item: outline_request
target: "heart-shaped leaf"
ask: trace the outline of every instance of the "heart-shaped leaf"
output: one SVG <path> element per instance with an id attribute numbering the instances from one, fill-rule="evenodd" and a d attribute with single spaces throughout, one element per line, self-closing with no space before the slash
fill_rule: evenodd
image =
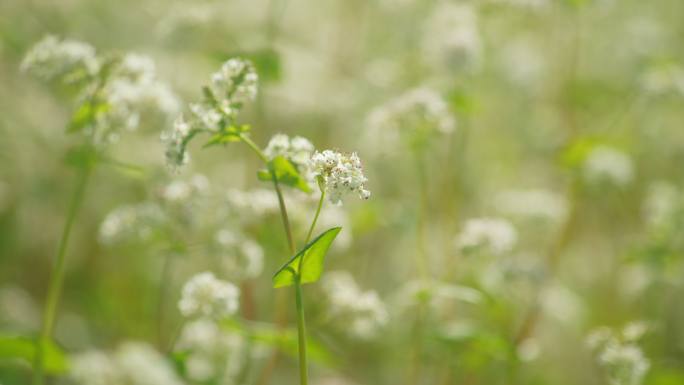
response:
<path id="1" fill-rule="evenodd" d="M 322 273 L 325 256 L 330 246 L 341 229 L 341 227 L 335 227 L 325 231 L 308 244 L 275 273 L 273 280 L 273 288 L 288 286 L 294 284 L 298 276 L 300 284 L 315 282 L 319 279 Z"/>
<path id="2" fill-rule="evenodd" d="M 285 185 L 295 188 L 307 193 L 311 192 L 311 188 L 305 179 L 300 174 L 294 164 L 282 156 L 276 156 L 268 164 L 268 170 L 258 170 L 257 175 L 258 179 L 264 181 L 272 181 L 272 173 L 274 173 L 278 182 Z"/>

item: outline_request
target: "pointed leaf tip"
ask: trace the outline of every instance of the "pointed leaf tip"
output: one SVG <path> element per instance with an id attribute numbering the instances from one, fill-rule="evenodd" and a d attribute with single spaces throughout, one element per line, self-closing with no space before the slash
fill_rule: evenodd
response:
<path id="1" fill-rule="evenodd" d="M 294 285 L 298 275 L 301 284 L 316 282 L 321 277 L 325 257 L 329 248 L 336 237 L 341 230 L 341 227 L 334 227 L 323 232 L 308 244 L 275 273 L 273 280 L 273 287 L 276 288 Z"/>

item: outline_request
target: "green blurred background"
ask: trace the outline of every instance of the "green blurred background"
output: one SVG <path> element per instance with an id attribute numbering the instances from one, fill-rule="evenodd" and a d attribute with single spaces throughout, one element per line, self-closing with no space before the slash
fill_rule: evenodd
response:
<path id="1" fill-rule="evenodd" d="M 635 320 L 649 325 L 640 345 L 650 364 L 643 384 L 674 385 L 684 384 L 684 183 L 684 2 L 677 0 L 536 0 L 424 1 L 413 0 L 87 1 L 3 0 L 0 4 L 0 326 L 3 335 L 36 336 L 51 267 L 76 174 L 64 159 L 79 138 L 64 133 L 75 106 L 73 95 L 19 71 L 21 59 L 46 33 L 90 43 L 100 52 L 136 52 L 154 58 L 159 79 L 169 83 L 184 105 L 200 98 L 200 88 L 225 59 L 238 55 L 253 60 L 260 77 L 259 97 L 239 118 L 252 125 L 252 138 L 264 147 L 274 133 L 307 136 L 319 149 L 332 148 L 360 153 L 373 195 L 366 203 L 349 198 L 341 209 L 330 207 L 330 226 L 342 224 L 347 242 L 331 251 L 325 271 L 348 270 L 363 290 L 375 290 L 386 306 L 388 318 L 370 339 L 350 337 L 347 324 L 328 315 L 329 299 L 319 284 L 306 288 L 310 334 L 322 350 L 310 369 L 313 384 L 606 384 L 610 375 L 584 345 L 585 336 L 599 325 L 620 328 Z M 264 249 L 264 272 L 241 283 L 253 306 L 244 317 L 271 323 L 275 295 L 270 276 L 288 256 L 278 212 L 231 215 L 230 198 L 238 188 L 254 199 L 254 189 L 271 187 L 253 178 L 260 164 L 244 145 L 201 149 L 201 143 L 192 143 L 192 164 L 178 176 L 167 172 L 160 135 L 171 123 L 148 121 L 109 150 L 113 157 L 137 168 L 97 167 L 77 220 L 67 254 L 67 273 L 54 337 L 68 354 L 91 349 L 111 350 L 131 339 L 162 347 L 181 323 L 176 304 L 182 285 L 191 274 L 216 267 L 225 251 L 214 248 L 216 229 L 227 226 L 249 235 Z M 375 135 L 371 113 L 415 87 L 429 87 L 443 97 L 457 122 L 453 134 L 431 134 L 423 151 Z M 110 212 L 123 206 L 162 201 L 170 183 L 190 180 L 194 174 L 203 174 L 210 185 L 192 205 L 163 205 L 167 223 L 151 226 L 152 235 L 121 242 L 102 242 L 101 225 Z M 470 218 L 501 217 L 515 225 L 517 243 L 500 256 L 461 252 L 457 243 Z M 0 345 L 0 384 L 28 384 L 30 365 L 3 355 Z M 302 238 L 316 201 L 292 193 L 295 233 Z M 297 384 L 296 360 L 285 354 L 271 383 Z M 256 383 L 264 361 L 262 356 L 248 370 L 242 384 Z M 440 283 L 406 294 L 417 280 Z M 592 156 L 597 149 L 610 149 L 608 157 Z M 423 258 L 427 268 L 421 272 L 415 260 Z M 54 383 L 71 383 L 66 374 Z"/>

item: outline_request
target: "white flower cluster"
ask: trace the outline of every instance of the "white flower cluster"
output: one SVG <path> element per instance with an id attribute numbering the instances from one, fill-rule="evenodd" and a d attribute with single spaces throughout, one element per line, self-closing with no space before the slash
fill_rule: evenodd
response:
<path id="1" fill-rule="evenodd" d="M 611 385 L 640 385 L 650 366 L 650 362 L 644 355 L 637 343 L 649 328 L 641 322 L 627 324 L 619 333 L 605 327 L 597 329 L 588 335 L 586 341 L 589 348 L 596 353 L 599 363 L 603 368 Z"/>
<path id="2" fill-rule="evenodd" d="M 259 218 L 264 215 L 277 213 L 279 209 L 277 198 L 272 190 L 261 188 L 257 188 L 249 190 L 229 189 L 226 195 L 227 202 L 232 211 L 240 215 L 246 220 Z"/>
<path id="3" fill-rule="evenodd" d="M 324 183 L 326 193 L 333 204 L 337 204 L 341 202 L 342 196 L 346 193 L 357 193 L 361 199 L 368 199 L 371 193 L 363 187 L 367 180 L 363 173 L 362 163 L 356 153 L 346 154 L 330 150 L 325 150 L 322 152 L 316 152 L 312 155 L 309 166 L 312 171 L 314 177 L 321 177 Z"/>
<path id="4" fill-rule="evenodd" d="M 216 323 L 206 319 L 199 319 L 188 323 L 183 328 L 176 345 L 175 350 L 181 352 L 186 356 L 185 363 L 186 377 L 193 382 L 231 384 L 235 382 L 247 359 L 244 354 L 245 344 L 244 338 L 237 334 L 228 333 L 222 330 Z"/>
<path id="5" fill-rule="evenodd" d="M 220 249 L 224 254 L 221 259 L 224 270 L 232 279 L 238 280 L 252 278 L 256 277 L 262 273 L 264 261 L 264 252 L 261 246 L 253 240 L 243 235 L 225 228 L 218 230 L 215 236 L 216 243 Z"/>
<path id="6" fill-rule="evenodd" d="M 349 273 L 344 271 L 335 271 L 326 274 L 323 279 L 323 287 L 329 302 L 329 316 L 354 337 L 365 339 L 373 337 L 390 319 L 385 305 L 375 291 L 362 291 Z"/>
<path id="7" fill-rule="evenodd" d="M 659 181 L 648 186 L 647 195 L 643 206 L 643 214 L 648 224 L 653 227 L 659 228 L 664 227 L 676 222 L 676 218 L 681 218 L 681 213 L 684 212 L 684 193 L 674 185 L 669 182 L 663 181 Z"/>
<path id="8" fill-rule="evenodd" d="M 540 189 L 528 189 L 526 190 L 508 190 L 498 193 L 495 198 L 494 205 L 497 210 L 504 214 L 519 217 L 523 217 L 548 221 L 560 221 L 566 216 L 567 210 L 567 202 L 562 196 L 552 191 Z"/>
<path id="9" fill-rule="evenodd" d="M 166 146 L 165 154 L 168 166 L 171 170 L 176 171 L 190 160 L 186 152 L 187 143 L 197 132 L 219 132 L 234 123 L 238 113 L 246 102 L 254 100 L 257 94 L 258 86 L 258 76 L 251 62 L 240 58 L 231 58 L 223 64 L 220 70 L 214 73 L 211 78 L 211 86 L 204 89 L 204 98 L 201 102 L 190 104 L 191 117 L 188 121 L 181 116 L 176 119 L 172 128 L 162 133 L 161 140 Z"/>
<path id="10" fill-rule="evenodd" d="M 201 213 L 198 209 L 205 201 L 209 187 L 208 179 L 200 174 L 195 174 L 187 180 L 175 180 L 161 187 L 158 194 L 152 199 L 138 203 L 119 206 L 106 215 L 99 229 L 99 241 L 108 245 L 119 243 L 145 241 L 149 240 L 153 235 L 167 231 L 168 227 L 177 223 L 194 224 Z"/>
<path id="11" fill-rule="evenodd" d="M 47 36 L 33 47 L 22 61 L 21 69 L 47 80 L 59 80 L 69 83 L 80 82 L 79 101 L 88 121 L 83 123 L 82 132 L 93 139 L 95 145 L 104 145 L 119 141 L 119 129 L 135 130 L 139 125 L 142 113 L 148 110 L 160 112 L 164 117 L 175 115 L 180 107 L 177 97 L 165 83 L 159 81 L 156 76 L 154 62 L 146 56 L 129 53 L 120 58 L 113 55 L 107 56 L 97 56 L 94 48 L 86 43 L 69 40 L 60 40 L 53 36 Z"/>
<path id="12" fill-rule="evenodd" d="M 223 64 L 219 71 L 215 72 L 211 77 L 212 83 L 211 82 L 212 89 L 222 111 L 227 115 L 232 116 L 235 112 L 234 107 L 241 104 L 255 99 L 258 91 L 258 76 L 251 62 L 238 58 L 231 58 Z"/>
<path id="13" fill-rule="evenodd" d="M 32 73 L 43 80 L 60 80 L 69 83 L 86 79 L 93 76 L 99 71 L 101 63 L 96 55 L 94 48 L 88 44 L 79 41 L 69 40 L 61 40 L 52 35 L 48 35 L 34 45 L 24 58 L 21 64 L 21 70 Z"/>
<path id="14" fill-rule="evenodd" d="M 121 242 L 138 241 L 144 241 L 150 238 L 154 232 L 161 224 L 165 223 L 167 219 L 163 211 L 156 203 L 150 202 L 121 206 L 108 213 L 102 222 L 99 229 L 99 241 L 108 245 Z"/>
<path id="15" fill-rule="evenodd" d="M 684 67 L 678 64 L 668 63 L 667 64 L 653 65 L 646 70 L 641 77 L 640 82 L 643 89 L 646 93 L 656 95 L 674 92 L 684 96 Z"/>
<path id="16" fill-rule="evenodd" d="M 182 385 L 183 383 L 174 372 L 169 362 L 159 353 L 147 344 L 136 342 L 125 342 L 112 354 L 99 351 L 91 351 L 75 354 L 71 359 L 70 378 L 78 385 L 119 385 L 123 384 L 134 385 Z"/>
<path id="17" fill-rule="evenodd" d="M 468 4 L 458 4 L 442 2 L 434 10 L 425 29 L 422 46 L 425 52 L 425 57 L 448 68 L 459 68 L 470 70 L 477 68 L 481 62 L 482 46 L 478 24 L 478 16 L 475 8 Z"/>
<path id="18" fill-rule="evenodd" d="M 291 138 L 283 134 L 275 134 L 270 140 L 264 151 L 265 154 L 270 160 L 277 156 L 282 156 L 288 159 L 297 167 L 300 172 L 305 171 L 308 166 L 311 156 L 315 149 L 312 143 L 307 139 L 300 136 L 296 136 Z"/>
<path id="19" fill-rule="evenodd" d="M 395 142 L 397 137 L 402 138 L 410 142 L 426 140 L 436 133 L 447 134 L 453 132 L 456 126 L 456 121 L 447 104 L 439 94 L 428 88 L 422 87 L 411 90 L 371 112 L 368 118 L 368 123 L 373 133 L 386 138 L 390 142 Z"/>
<path id="20" fill-rule="evenodd" d="M 149 106 L 153 110 L 161 112 L 166 117 L 173 116 L 178 113 L 180 106 L 179 100 L 166 83 L 157 80 L 155 65 L 151 58 L 139 54 L 129 53 L 124 56 L 109 76 L 108 80 L 102 88 L 101 93 L 104 102 L 108 107 L 107 111 L 99 116 L 99 124 L 110 131 L 109 136 L 102 139 L 114 142 L 119 140 L 115 130 L 121 127 L 134 131 L 139 125 L 144 107 Z"/>
<path id="21" fill-rule="evenodd" d="M 461 233 L 456 237 L 455 244 L 462 251 L 467 252 L 484 250 L 491 253 L 498 255 L 511 251 L 517 241 L 517 231 L 511 223 L 504 219 L 492 218 L 475 218 L 467 221 Z"/>
<path id="22" fill-rule="evenodd" d="M 239 289 L 231 283 L 217 279 L 211 272 L 205 272 L 196 275 L 186 282 L 182 290 L 182 295 L 178 305 L 181 314 L 186 317 L 205 317 L 219 319 L 233 315 L 237 312 L 239 304 Z"/>
<path id="23" fill-rule="evenodd" d="M 627 154 L 612 147 L 600 145 L 593 148 L 588 154 L 583 165 L 583 171 L 585 179 L 590 183 L 597 183 L 606 182 L 614 184 L 618 186 L 624 186 L 632 182 L 634 175 L 634 167 L 631 159 Z"/>

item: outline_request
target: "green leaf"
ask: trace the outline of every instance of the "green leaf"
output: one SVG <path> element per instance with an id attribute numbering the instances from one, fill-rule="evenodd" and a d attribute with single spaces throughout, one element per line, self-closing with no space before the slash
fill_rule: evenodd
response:
<path id="1" fill-rule="evenodd" d="M 107 104 L 101 103 L 95 103 L 91 100 L 87 100 L 80 105 L 72 115 L 71 120 L 67 128 L 67 133 L 73 133 L 78 132 L 94 122 L 98 114 L 105 112 L 108 108 Z"/>
<path id="2" fill-rule="evenodd" d="M 272 181 L 272 172 L 275 173 L 277 181 L 282 184 L 295 188 L 307 193 L 311 192 L 311 188 L 305 179 L 300 174 L 294 164 L 282 156 L 277 156 L 268 163 L 268 170 L 259 170 L 257 173 L 257 179 L 264 181 Z"/>
<path id="3" fill-rule="evenodd" d="M 275 288 L 293 285 L 298 275 L 301 284 L 316 282 L 320 277 L 322 273 L 325 256 L 330 246 L 341 229 L 341 227 L 334 227 L 324 232 L 308 244 L 279 270 L 276 273 L 273 278 L 273 287 Z"/>
<path id="4" fill-rule="evenodd" d="M 218 133 L 212 136 L 208 142 L 204 144 L 203 148 L 219 144 L 224 144 L 241 141 L 240 135 L 244 133 L 249 131 L 251 127 L 248 125 L 243 125 L 241 126 L 230 126 Z"/>
<path id="5" fill-rule="evenodd" d="M 0 336 L 0 360 L 15 359 L 23 360 L 30 364 L 34 362 L 37 348 L 36 343 L 33 339 L 19 336 Z M 57 374 L 66 372 L 68 368 L 68 364 L 66 356 L 62 350 L 57 345 L 52 342 L 45 343 L 44 362 L 46 372 L 50 374 Z"/>

